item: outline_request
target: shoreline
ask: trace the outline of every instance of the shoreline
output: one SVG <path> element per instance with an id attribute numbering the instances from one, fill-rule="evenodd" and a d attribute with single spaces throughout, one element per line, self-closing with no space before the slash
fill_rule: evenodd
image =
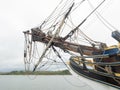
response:
<path id="1" fill-rule="evenodd" d="M 67 70 L 63 70 L 61 71 L 34 71 L 36 72 L 28 71 L 18 71 L 4 72 L 0 72 L 0 75 L 71 75 L 71 73 Z"/>

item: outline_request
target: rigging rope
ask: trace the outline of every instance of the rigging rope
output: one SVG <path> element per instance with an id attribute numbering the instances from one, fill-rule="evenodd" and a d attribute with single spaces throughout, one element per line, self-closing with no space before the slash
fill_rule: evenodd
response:
<path id="1" fill-rule="evenodd" d="M 56 23 L 60 24 L 57 22 L 60 22 L 62 18 L 62 15 L 63 17 L 66 13 L 68 9 L 68 7 L 70 7 L 74 0 L 70 1 L 72 0 L 67 0 L 64 2 L 62 1 L 64 0 L 62 0 L 52 13 L 45 21 L 46 23 L 45 22 L 45 27 L 46 27 L 50 24 L 50 28 L 52 25 L 53 27 L 55 23 L 58 24 Z M 64 4 L 63 5 L 63 3 L 64 3 Z M 61 7 L 62 7 L 62 8 L 61 9 Z M 58 14 L 58 12 L 59 12 L 59 13 Z M 45 30 L 46 30 L 46 29 L 45 28 Z M 46 25 L 47 25 L 47 26 L 46 26 Z"/>
<path id="2" fill-rule="evenodd" d="M 64 0 L 61 0 L 57 6 L 54 10 L 48 17 L 47 19 L 43 21 L 44 22 L 40 25 L 40 29 L 42 27 L 44 23 L 48 22 L 51 17 L 57 9 L 59 6 L 63 1 Z"/>
<path id="3" fill-rule="evenodd" d="M 87 15 L 87 17 L 80 23 L 72 30 L 70 30 L 72 31 L 68 33 L 64 38 L 64 40 L 65 40 L 73 35 L 84 22 L 97 10 L 105 1 L 106 0 L 103 0 L 91 13 Z"/>
<path id="4" fill-rule="evenodd" d="M 95 11 L 95 13 L 98 19 L 111 31 L 113 31 L 114 28 L 114 30 L 118 30 L 118 29 L 108 22 L 98 11 Z M 90 1 L 91 0 L 87 0 L 91 8 L 94 9 L 94 7 Z M 108 27 L 108 25 L 109 25 L 109 26 Z"/>
<path id="5" fill-rule="evenodd" d="M 69 68 L 62 58 L 58 51 L 52 46 L 53 49 L 55 53 L 61 60 L 67 68 L 69 71 Z"/>

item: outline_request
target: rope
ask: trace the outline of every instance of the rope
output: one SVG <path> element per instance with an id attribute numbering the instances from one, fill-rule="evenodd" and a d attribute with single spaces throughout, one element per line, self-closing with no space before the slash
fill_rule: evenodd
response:
<path id="1" fill-rule="evenodd" d="M 118 29 L 115 27 L 106 20 L 99 12 L 95 11 L 95 13 L 97 17 L 103 24 L 104 25 L 111 31 L 113 31 L 113 29 L 116 30 Z M 87 0 L 91 8 L 94 9 L 94 7 L 90 1 L 91 0 Z M 108 27 L 108 25 L 109 25 L 109 26 Z"/>
<path id="2" fill-rule="evenodd" d="M 62 0 L 55 9 L 52 13 L 45 21 L 46 23 L 45 24 L 46 28 L 50 23 L 50 25 L 49 29 L 52 25 L 53 27 L 55 23 L 56 23 L 60 24 L 57 22 L 61 22 L 62 16 L 64 16 L 66 13 L 68 9 L 68 7 L 70 7 L 73 2 L 74 1 L 69 0 L 71 1 L 67 0 L 64 2 L 62 1 L 64 0 Z M 63 5 L 61 4 L 64 3 Z M 62 7 L 62 8 L 61 9 L 61 7 Z M 58 14 L 58 12 L 59 12 L 59 13 Z M 55 15 L 54 16 L 54 14 L 55 14 Z M 46 25 L 47 25 L 47 26 L 46 27 Z M 46 29 L 45 28 L 45 30 L 46 30 Z"/>
<path id="3" fill-rule="evenodd" d="M 62 75 L 65 81 L 72 86 L 77 87 L 85 87 L 89 85 L 87 84 L 84 82 L 83 83 L 85 84 L 81 85 L 75 85 L 77 84 L 70 82 L 72 81 L 68 79 L 63 75 Z M 56 64 L 57 68 L 60 70 L 59 66 Z M 76 77 L 75 75 L 74 78 L 75 78 L 80 80 L 81 79 L 77 78 Z M 68 66 L 69 69 L 67 70 L 70 70 L 70 68 Z M 73 75 L 71 76 L 73 77 Z"/>
<path id="4" fill-rule="evenodd" d="M 69 68 L 60 55 L 56 49 L 52 46 L 53 49 L 55 53 L 61 60 L 67 68 L 69 71 Z"/>

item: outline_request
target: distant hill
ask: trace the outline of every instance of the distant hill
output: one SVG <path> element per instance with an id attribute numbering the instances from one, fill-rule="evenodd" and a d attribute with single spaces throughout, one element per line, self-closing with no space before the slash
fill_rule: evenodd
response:
<path id="1" fill-rule="evenodd" d="M 71 73 L 67 70 L 64 70 L 60 71 L 34 71 L 36 72 L 28 71 L 16 71 L 6 72 L 2 73 L 1 71 L 0 75 L 71 75 Z"/>

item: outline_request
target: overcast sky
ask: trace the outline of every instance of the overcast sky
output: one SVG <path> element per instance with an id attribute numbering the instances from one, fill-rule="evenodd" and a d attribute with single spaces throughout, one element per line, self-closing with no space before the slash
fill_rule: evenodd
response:
<path id="1" fill-rule="evenodd" d="M 17 69 L 24 68 L 23 60 L 24 42 L 24 36 L 22 32 L 26 30 L 30 30 L 30 29 L 39 25 L 53 10 L 60 1 L 61 0 L 0 0 L 0 71 L 8 70 L 10 69 L 12 70 Z M 107 20 L 119 30 L 120 30 L 120 0 L 106 0 L 106 2 L 101 9 L 100 12 Z M 100 22 L 99 20 L 97 24 L 97 22 L 92 25 L 86 24 L 84 24 L 90 26 L 88 27 L 85 26 L 81 28 L 91 37 L 96 39 L 94 40 L 100 40 L 101 38 L 101 41 L 106 42 L 109 44 L 113 44 L 113 42 L 117 43 L 111 38 L 110 40 L 109 38 L 111 34 L 111 32 L 106 28 L 105 27 L 101 28 L 103 25 L 99 24 Z M 99 37 L 99 34 L 94 34 L 90 32 L 91 28 L 93 30 L 94 28 L 94 32 L 97 33 L 98 31 L 102 31 L 103 35 L 102 33 Z M 89 0 L 92 1 L 90 2 L 95 1 L 92 3 L 95 4 L 97 3 L 93 3 L 98 0 Z M 91 21 L 96 21 L 93 19 L 91 19 Z M 82 10 L 81 13 L 84 13 Z M 89 32 L 86 31 L 90 30 L 89 31 Z M 106 39 L 104 38 L 105 36 L 106 38 Z M 100 0 L 99 1 L 100 3 Z M 107 30 L 104 30 L 105 29 Z"/>

